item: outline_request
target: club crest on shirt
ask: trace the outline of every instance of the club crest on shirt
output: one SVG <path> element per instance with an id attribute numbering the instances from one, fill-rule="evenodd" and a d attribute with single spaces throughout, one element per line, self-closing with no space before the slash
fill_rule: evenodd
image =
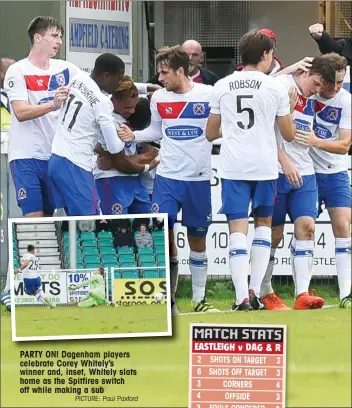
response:
<path id="1" fill-rule="evenodd" d="M 64 86 L 65 84 L 65 77 L 63 73 L 60 73 L 55 75 L 55 78 L 59 86 Z"/>
<path id="2" fill-rule="evenodd" d="M 337 120 L 338 116 L 339 113 L 337 109 L 333 108 L 329 108 L 328 112 L 327 113 L 327 117 L 328 121 L 329 119 L 334 121 Z"/>
<path id="3" fill-rule="evenodd" d="M 195 103 L 193 106 L 193 111 L 194 115 L 204 115 L 205 111 L 205 104 L 203 103 Z"/>
<path id="4" fill-rule="evenodd" d="M 18 191 L 18 200 L 23 200 L 27 198 L 27 194 L 25 189 L 24 188 L 20 188 Z"/>
<path id="5" fill-rule="evenodd" d="M 152 205 L 152 213 L 158 213 L 159 211 L 159 205 L 155 203 Z"/>
<path id="6" fill-rule="evenodd" d="M 114 203 L 116 204 L 113 204 L 111 208 L 112 210 L 112 214 L 122 214 L 123 210 L 123 206 L 119 203 Z"/>

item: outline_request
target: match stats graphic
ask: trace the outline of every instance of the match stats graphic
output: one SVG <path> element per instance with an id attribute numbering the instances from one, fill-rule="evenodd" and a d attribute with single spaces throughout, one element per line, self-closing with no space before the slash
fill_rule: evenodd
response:
<path id="1" fill-rule="evenodd" d="M 226 325 L 192 324 L 190 330 L 190 370 L 189 393 L 189 408 L 234 408 L 242 406 L 259 406 L 263 408 L 285 408 L 286 356 L 286 326 L 248 325 Z"/>

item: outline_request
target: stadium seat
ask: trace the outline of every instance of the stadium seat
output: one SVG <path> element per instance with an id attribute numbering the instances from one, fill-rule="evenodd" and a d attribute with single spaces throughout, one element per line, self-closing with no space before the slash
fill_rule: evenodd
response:
<path id="1" fill-rule="evenodd" d="M 98 263 L 98 265 L 100 264 L 100 260 L 99 256 L 95 255 L 88 255 L 84 257 L 85 264 L 86 263 Z"/>
<path id="2" fill-rule="evenodd" d="M 126 271 L 122 273 L 122 278 L 125 279 L 138 279 L 139 277 L 139 272 L 137 270 L 133 270 L 131 271 Z"/>
<path id="3" fill-rule="evenodd" d="M 104 248 L 100 248 L 100 254 L 103 255 L 114 255 L 116 258 L 116 253 L 114 248 L 112 247 L 102 247 Z"/>
<path id="4" fill-rule="evenodd" d="M 164 246 L 165 244 L 164 237 L 155 237 L 154 239 L 153 237 L 154 246 Z"/>
<path id="5" fill-rule="evenodd" d="M 120 279 L 121 278 L 121 274 L 117 271 L 114 271 L 114 279 Z"/>
<path id="6" fill-rule="evenodd" d="M 153 255 L 153 248 L 138 248 L 138 254 L 141 255 Z"/>
<path id="7" fill-rule="evenodd" d="M 133 262 L 122 262 L 120 263 L 120 267 L 125 268 L 130 268 L 134 267 L 135 268 L 137 267 L 137 263 L 135 261 Z"/>
<path id="8" fill-rule="evenodd" d="M 140 263 L 149 262 L 155 262 L 155 258 L 154 255 L 150 254 L 146 254 L 146 255 L 141 254 L 140 256 L 139 254 L 139 261 Z"/>
<path id="9" fill-rule="evenodd" d="M 82 263 L 83 265 L 83 259 L 81 255 L 79 257 L 77 254 L 76 258 L 76 262 L 78 263 Z M 70 258 L 69 254 L 66 254 L 66 259 L 69 264 L 70 262 Z"/>
<path id="10" fill-rule="evenodd" d="M 84 265 L 82 264 L 84 263 L 77 263 L 77 269 L 85 269 Z"/>
<path id="11" fill-rule="evenodd" d="M 82 241 L 82 247 L 97 247 L 97 242 L 98 241 L 89 239 Z"/>
<path id="12" fill-rule="evenodd" d="M 103 267 L 106 268 L 117 268 L 118 266 L 117 262 L 105 262 L 104 264 L 103 262 Z"/>
<path id="13" fill-rule="evenodd" d="M 99 244 L 100 248 L 107 247 L 112 247 L 113 245 L 112 239 L 99 239 Z"/>
<path id="14" fill-rule="evenodd" d="M 149 279 L 158 278 L 159 278 L 159 274 L 158 270 L 147 270 L 143 271 L 143 278 Z"/>
<path id="15" fill-rule="evenodd" d="M 165 254 L 165 245 L 159 245 L 155 246 L 155 253 L 158 254 Z"/>
<path id="16" fill-rule="evenodd" d="M 132 247 L 126 247 L 128 248 L 124 247 L 125 248 L 121 247 L 118 247 L 117 250 L 118 254 L 121 255 L 133 255 L 134 251 L 134 248 Z"/>
<path id="17" fill-rule="evenodd" d="M 117 260 L 116 255 L 102 255 L 102 262 L 105 263 L 116 263 L 117 265 Z"/>
<path id="18" fill-rule="evenodd" d="M 70 240 L 69 237 L 64 237 L 64 243 L 65 245 L 69 245 Z M 77 244 L 78 243 L 80 243 L 80 240 L 78 236 L 76 239 Z"/>
<path id="19" fill-rule="evenodd" d="M 156 262 L 143 262 L 139 265 L 143 268 L 157 267 L 155 266 L 157 266 Z"/>
<path id="20" fill-rule="evenodd" d="M 91 240 L 95 240 L 96 238 L 96 236 L 94 232 L 81 232 L 81 233 L 80 237 L 82 241 Z"/>
<path id="21" fill-rule="evenodd" d="M 94 269 L 99 267 L 100 266 L 101 266 L 99 261 L 99 263 L 95 262 L 89 262 L 87 263 L 86 264 L 86 268 L 89 269 Z"/>
<path id="22" fill-rule="evenodd" d="M 158 254 L 156 257 L 157 259 L 158 265 L 160 261 L 161 262 L 165 263 L 165 254 Z"/>
<path id="23" fill-rule="evenodd" d="M 166 269 L 159 269 L 159 272 L 160 278 L 166 278 Z"/>
<path id="24" fill-rule="evenodd" d="M 119 255 L 119 260 L 120 264 L 122 262 L 135 262 L 135 258 L 134 255 Z"/>
<path id="25" fill-rule="evenodd" d="M 83 252 L 84 256 L 91 255 L 99 255 L 98 249 L 95 247 L 83 247 Z"/>
<path id="26" fill-rule="evenodd" d="M 98 233 L 98 238 L 101 239 L 113 238 L 112 233 L 113 232 L 107 231 L 102 231 Z"/>
<path id="27" fill-rule="evenodd" d="M 163 237 L 164 239 L 165 232 L 161 230 L 154 230 L 153 232 L 152 230 L 152 235 L 153 239 L 156 237 Z"/>

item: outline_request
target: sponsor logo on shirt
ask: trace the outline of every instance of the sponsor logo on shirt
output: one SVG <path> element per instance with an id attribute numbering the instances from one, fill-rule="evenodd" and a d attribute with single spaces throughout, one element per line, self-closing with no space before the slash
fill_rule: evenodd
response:
<path id="1" fill-rule="evenodd" d="M 331 131 L 322 125 L 318 124 L 315 122 L 314 121 L 313 128 L 314 132 L 316 135 L 318 137 L 322 139 L 329 139 L 333 136 L 332 135 Z"/>
<path id="2" fill-rule="evenodd" d="M 192 140 L 199 137 L 203 135 L 203 130 L 200 128 L 195 126 L 179 125 L 177 126 L 172 126 L 165 129 L 165 135 L 174 140 Z"/>

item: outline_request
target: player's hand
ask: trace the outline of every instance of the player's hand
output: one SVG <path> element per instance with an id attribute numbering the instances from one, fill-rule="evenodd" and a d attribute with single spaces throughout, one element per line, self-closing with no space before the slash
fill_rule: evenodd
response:
<path id="1" fill-rule="evenodd" d="M 130 142 L 134 141 L 135 138 L 133 133 L 131 129 L 127 126 L 123 124 L 122 124 L 118 131 L 118 135 L 123 142 Z"/>
<path id="2" fill-rule="evenodd" d="M 53 103 L 54 107 L 54 109 L 59 109 L 64 101 L 66 100 L 69 92 L 68 88 L 62 86 L 57 89 Z"/>
<path id="3" fill-rule="evenodd" d="M 72 291 L 76 289 L 76 285 L 71 285 L 67 288 Z"/>
<path id="4" fill-rule="evenodd" d="M 111 154 L 110 156 L 104 155 L 99 155 L 97 161 L 97 162 L 99 169 L 107 171 L 108 170 L 116 169 L 115 168 L 114 163 L 112 159 L 111 158 Z"/>
<path id="5" fill-rule="evenodd" d="M 300 188 L 303 184 L 303 180 L 301 175 L 295 164 L 290 161 L 288 161 L 284 164 L 282 164 L 283 171 L 287 179 L 291 185 L 295 188 Z"/>
<path id="6" fill-rule="evenodd" d="M 297 142 L 305 146 L 310 147 L 316 147 L 317 142 L 319 142 L 319 138 L 316 136 L 314 132 L 310 130 L 310 131 L 297 130 L 296 132 L 295 139 Z"/>
<path id="7" fill-rule="evenodd" d="M 293 113 L 298 102 L 298 94 L 297 89 L 293 87 L 294 88 L 291 88 L 289 92 L 289 96 L 290 108 L 291 114 Z"/>
<path id="8" fill-rule="evenodd" d="M 299 61 L 295 64 L 293 65 L 294 71 L 294 72 L 301 71 L 305 72 L 309 72 L 310 68 L 311 68 L 314 57 L 306 57 L 305 58 Z"/>
<path id="9" fill-rule="evenodd" d="M 14 275 L 20 274 L 22 272 L 19 270 L 15 270 L 14 273 Z"/>
<path id="10" fill-rule="evenodd" d="M 320 39 L 322 36 L 324 30 L 324 26 L 322 24 L 318 23 L 314 24 L 309 27 L 309 31 L 310 33 L 314 39 Z"/>
<path id="11" fill-rule="evenodd" d="M 157 166 L 160 162 L 160 157 L 159 155 L 155 157 L 150 163 L 150 170 L 151 170 L 157 167 Z"/>

